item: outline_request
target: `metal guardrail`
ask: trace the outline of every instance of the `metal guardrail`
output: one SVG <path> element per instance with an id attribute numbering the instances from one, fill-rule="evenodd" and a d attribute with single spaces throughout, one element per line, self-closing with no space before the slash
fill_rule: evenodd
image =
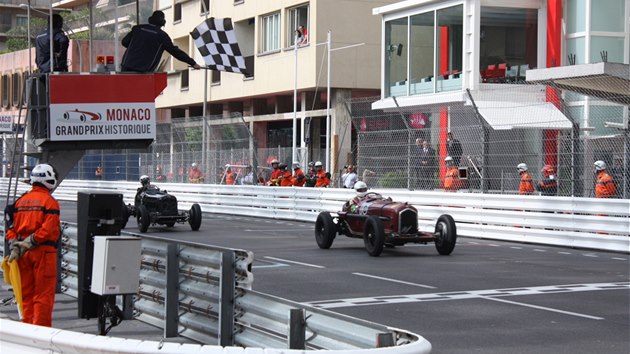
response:
<path id="1" fill-rule="evenodd" d="M 253 253 L 249 251 L 210 246 L 192 242 L 128 233 L 142 238 L 140 284 L 138 292 L 134 297 L 135 318 L 164 330 L 164 337 L 182 336 L 205 344 L 226 346 L 326 350 L 358 350 L 389 346 L 402 346 L 425 340 L 419 336 L 374 323 L 342 315 L 261 293 L 252 290 L 253 276 L 251 272 Z M 73 224 L 62 223 L 62 292 L 74 297 L 78 297 L 77 229 Z M 426 352 L 431 349 L 427 341 Z"/>
<path id="2" fill-rule="evenodd" d="M 567 197 L 529 196 L 465 193 L 448 193 L 429 191 L 411 191 L 396 189 L 375 190 L 398 201 L 407 201 L 419 209 L 419 228 L 423 231 L 432 231 L 440 214 L 451 214 L 457 223 L 458 233 L 463 236 L 603 250 L 630 253 L 630 199 L 606 199 Z M 354 192 L 346 189 L 209 185 L 202 185 L 175 183 L 165 183 L 158 186 L 177 196 L 181 208 L 188 208 L 193 203 L 199 203 L 204 212 L 220 213 L 314 222 L 320 210 L 334 213 L 339 210 L 344 202 L 354 196 Z M 123 194 L 130 203 L 135 195 L 138 183 L 124 182 L 64 180 L 54 195 L 59 200 L 76 201 L 77 191 L 94 189 L 115 191 Z M 7 179 L 0 179 L 0 190 L 6 190 Z M 22 184 L 19 189 L 27 191 L 28 185 Z"/>

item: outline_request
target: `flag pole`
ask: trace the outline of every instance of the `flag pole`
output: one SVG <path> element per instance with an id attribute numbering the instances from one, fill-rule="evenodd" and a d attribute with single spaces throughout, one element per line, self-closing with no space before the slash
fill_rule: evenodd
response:
<path id="1" fill-rule="evenodd" d="M 334 177 L 334 173 L 330 170 L 331 166 L 331 161 L 330 146 L 331 142 L 330 135 L 331 134 L 330 127 L 331 122 L 330 121 L 331 94 L 331 33 L 330 29 L 327 33 L 327 96 L 326 119 L 326 172 L 331 173 Z"/>
<path id="2" fill-rule="evenodd" d="M 204 96 L 202 110 L 202 166 L 204 166 L 205 170 L 208 171 L 207 156 L 207 148 L 206 144 L 207 136 L 206 138 L 207 133 L 206 120 L 207 109 L 208 95 L 208 70 L 204 70 Z M 208 18 L 209 10 L 206 6 L 206 2 L 201 1 L 205 14 L 205 20 L 209 19 Z"/>
<path id="3" fill-rule="evenodd" d="M 293 127 L 292 144 L 292 157 L 291 164 L 296 160 L 296 152 L 297 146 L 296 142 L 297 138 L 297 86 L 298 62 L 298 38 L 296 34 L 295 39 L 294 47 L 295 67 L 294 65 L 295 70 L 294 75 L 294 98 L 293 96 L 294 102 Z"/>

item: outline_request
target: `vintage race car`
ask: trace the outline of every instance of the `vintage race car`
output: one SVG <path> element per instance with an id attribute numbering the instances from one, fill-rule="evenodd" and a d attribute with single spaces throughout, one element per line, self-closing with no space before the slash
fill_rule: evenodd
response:
<path id="1" fill-rule="evenodd" d="M 362 198 L 345 203 L 341 211 L 334 218 L 329 212 L 321 212 L 316 219 L 315 228 L 315 236 L 318 246 L 322 249 L 330 248 L 337 234 L 342 234 L 352 238 L 363 238 L 366 251 L 371 256 L 379 256 L 385 246 L 390 247 L 399 246 L 408 243 L 419 243 L 423 244 L 434 242 L 438 253 L 442 255 L 450 255 L 455 247 L 457 235 L 455 221 L 450 215 L 444 214 L 439 217 L 436 223 L 434 232 L 418 232 L 418 213 L 416 208 L 407 203 L 394 202 L 391 198 L 384 198 L 379 194 L 371 192 Z"/>
<path id="2" fill-rule="evenodd" d="M 196 231 L 200 229 L 202 218 L 202 214 L 200 206 L 196 203 L 187 211 L 182 211 L 178 210 L 177 198 L 169 193 L 152 185 L 148 188 L 140 192 L 136 197 L 134 205 L 127 205 L 127 218 L 132 216 L 136 217 L 138 227 L 140 232 L 146 232 L 149 226 L 158 224 L 172 227 L 177 223 L 183 223 L 188 222 L 192 230 Z"/>

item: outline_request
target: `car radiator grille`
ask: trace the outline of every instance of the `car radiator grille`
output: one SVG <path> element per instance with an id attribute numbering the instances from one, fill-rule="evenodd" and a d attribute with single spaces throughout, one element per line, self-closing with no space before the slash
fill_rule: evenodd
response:
<path id="1" fill-rule="evenodd" d="M 406 234 L 417 233 L 417 212 L 413 210 L 409 209 L 404 209 L 399 215 L 399 229 L 400 227 L 399 234 Z"/>

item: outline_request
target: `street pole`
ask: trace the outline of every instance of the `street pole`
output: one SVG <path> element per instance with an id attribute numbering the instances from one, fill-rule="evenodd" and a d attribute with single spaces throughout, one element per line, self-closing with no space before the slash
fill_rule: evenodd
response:
<path id="1" fill-rule="evenodd" d="M 209 165 L 206 160 L 207 159 L 206 124 L 207 107 L 208 97 L 208 70 L 204 70 L 204 100 L 202 108 L 202 117 L 203 115 L 202 124 L 203 124 L 202 129 L 202 162 L 207 170 Z M 205 15 L 205 20 L 209 19 L 208 18 L 209 10 L 206 6 L 205 2 L 201 1 Z"/>
<path id="2" fill-rule="evenodd" d="M 296 161 L 296 153 L 297 147 L 296 142 L 297 136 L 296 132 L 297 128 L 297 85 L 298 63 L 298 38 L 296 34 L 294 45 L 295 69 L 294 76 L 294 107 L 293 122 L 292 145 L 292 158 L 291 162 Z"/>
<path id="3" fill-rule="evenodd" d="M 331 142 L 330 135 L 331 135 L 330 126 L 330 118 L 331 96 L 331 50 L 331 32 L 330 29 L 327 33 L 327 97 L 326 120 L 326 171 L 334 175 L 330 170 L 331 164 L 330 146 Z"/>
<path id="4" fill-rule="evenodd" d="M 30 11 L 31 7 L 31 3 L 30 0 L 28 0 L 27 15 L 28 20 L 27 25 L 28 49 L 29 47 L 29 75 L 32 74 L 32 51 L 31 32 L 31 28 L 30 24 L 31 22 L 31 15 Z"/>
<path id="5" fill-rule="evenodd" d="M 53 32 L 53 11 L 52 2 L 51 0 L 49 7 L 49 39 L 50 61 L 50 72 L 52 73 L 54 70 L 54 63 Z"/>

